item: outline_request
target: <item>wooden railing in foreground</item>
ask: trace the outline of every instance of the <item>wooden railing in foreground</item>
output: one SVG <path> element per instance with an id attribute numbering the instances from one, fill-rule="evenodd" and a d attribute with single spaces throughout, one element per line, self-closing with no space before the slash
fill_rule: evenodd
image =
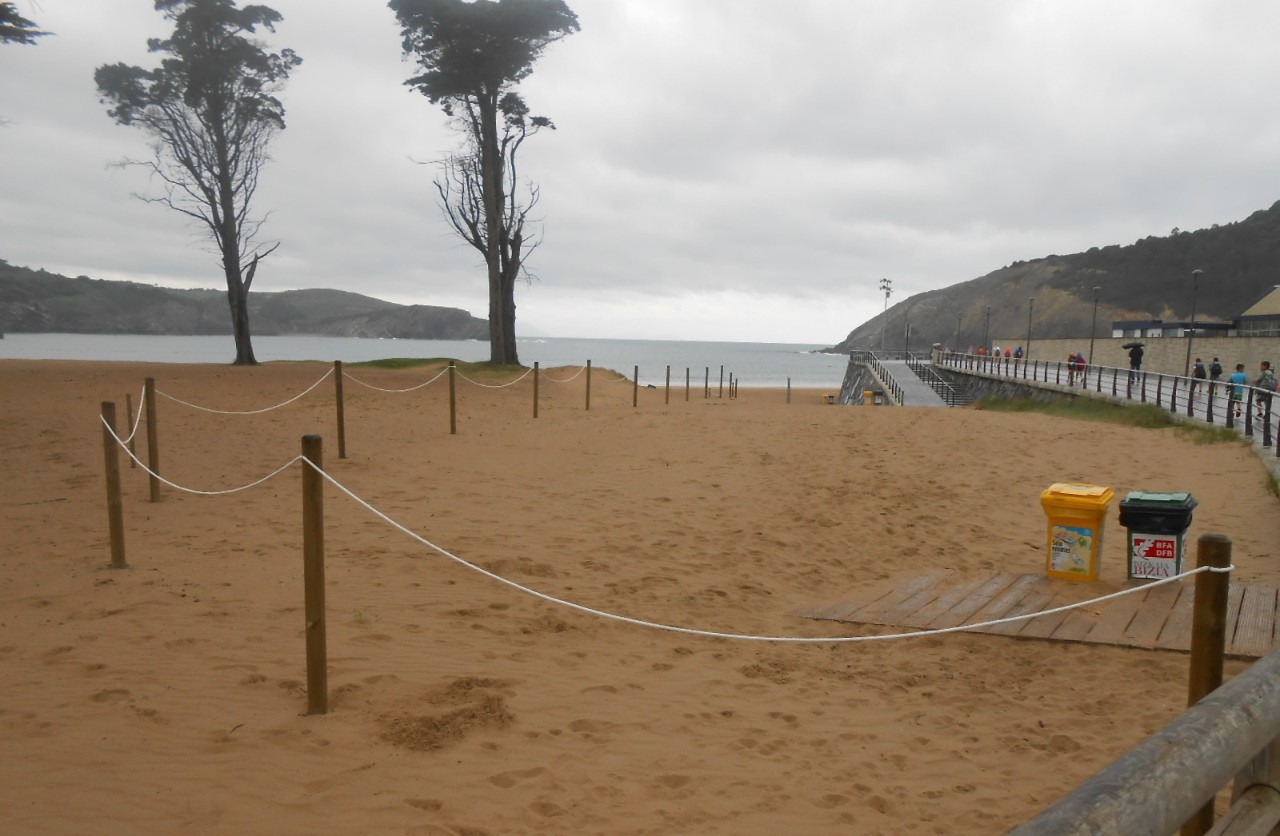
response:
<path id="1" fill-rule="evenodd" d="M 1034 819 L 1010 831 L 1010 836 L 1043 836 L 1049 834 L 1090 834 L 1094 836 L 1145 834 L 1160 836 L 1180 832 L 1185 836 L 1237 836 L 1270 834 L 1280 818 L 1280 654 L 1277 650 L 1197 702 L 1182 715 L 1078 787 Z M 1234 779 L 1233 804 L 1228 814 L 1213 827 L 1211 803 L 1219 790 Z M 1199 546 L 1221 547 L 1229 557 L 1230 541 L 1218 535 L 1205 535 Z M 1190 697 L 1198 698 L 1196 650 L 1194 637 Z M 1211 576 L 1197 575 L 1197 621 L 1200 613 L 1201 580 Z M 1209 634 L 1220 628 L 1215 624 L 1202 624 Z"/>

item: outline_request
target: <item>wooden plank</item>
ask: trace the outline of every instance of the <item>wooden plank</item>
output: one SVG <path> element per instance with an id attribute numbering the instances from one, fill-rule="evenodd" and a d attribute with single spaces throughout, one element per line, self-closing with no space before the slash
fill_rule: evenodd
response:
<path id="1" fill-rule="evenodd" d="M 948 610 L 969 595 L 972 591 L 985 583 L 989 582 L 990 578 L 970 580 L 943 592 L 938 598 L 911 614 L 903 618 L 902 625 L 912 627 L 923 628 L 935 618 Z"/>
<path id="2" fill-rule="evenodd" d="M 1229 638 L 1227 651 L 1229 655 L 1257 658 L 1267 654 L 1273 645 L 1277 603 L 1277 588 L 1268 586 L 1249 586 L 1245 589 L 1234 631 L 1234 636 Z"/>
<path id="3" fill-rule="evenodd" d="M 941 585 L 942 577 L 936 577 L 935 582 L 919 589 L 919 591 L 905 599 L 897 605 L 880 614 L 880 623 L 894 625 L 901 624 L 908 616 L 924 606 L 934 601 L 942 594 Z"/>
<path id="4" fill-rule="evenodd" d="M 1006 613 L 1008 617 L 1031 614 L 1053 607 L 1048 606 L 1054 597 L 1054 592 L 1046 583 L 1042 584 L 1028 591 L 1019 602 Z M 1016 635 L 1031 622 L 1040 619 L 1028 619 L 1023 621 L 1011 622 L 987 628 L 983 631 L 995 635 L 1004 635 L 1011 636 Z"/>
<path id="5" fill-rule="evenodd" d="M 1190 647 L 1191 624 L 1194 605 L 1194 582 L 1185 580 L 1175 584 L 1181 592 L 1154 644 L 1155 649 L 1164 649 L 1188 651 Z"/>
<path id="6" fill-rule="evenodd" d="M 935 574 L 926 574 L 909 579 L 889 594 L 844 618 L 862 623 L 893 624 L 897 622 L 885 619 L 885 614 L 894 611 L 900 604 L 923 593 L 929 598 L 935 597 L 933 590 L 941 582 L 941 577 Z M 918 608 L 919 604 L 915 604 L 910 611 Z"/>
<path id="7" fill-rule="evenodd" d="M 1101 614 L 1086 637 L 1089 642 L 1114 645 L 1125 644 L 1125 633 L 1136 615 L 1146 595 L 1145 590 L 1104 602 L 1097 606 L 1101 607 Z"/>
<path id="8" fill-rule="evenodd" d="M 1144 597 L 1141 607 L 1125 632 L 1125 643 L 1137 647 L 1153 648 L 1180 595 L 1180 583 L 1167 583 L 1150 589 Z"/>
<path id="9" fill-rule="evenodd" d="M 1078 608 L 1069 611 L 1063 621 L 1048 638 L 1063 641 L 1084 641 L 1101 615 L 1098 611 L 1091 609 Z"/>
<path id="10" fill-rule="evenodd" d="M 1001 574 L 993 577 L 973 590 L 970 594 L 929 623 L 928 629 L 937 629 L 958 626 L 968 620 L 973 614 L 989 604 L 993 598 L 1010 585 L 1018 577 L 1010 574 Z"/>
<path id="11" fill-rule="evenodd" d="M 1005 590 L 995 597 L 985 606 L 966 619 L 966 623 L 979 623 L 1003 618 L 1012 609 L 1019 604 L 1029 591 L 1037 587 L 1042 587 L 1045 582 L 1041 577 L 1034 575 L 1023 575 L 1018 577 Z M 995 627 L 987 627 L 974 632 L 985 632 L 995 629 Z"/>
<path id="12" fill-rule="evenodd" d="M 838 603 L 825 609 L 822 613 L 812 617 L 826 620 L 848 621 L 851 613 L 856 612 L 894 594 L 896 590 L 895 586 L 890 585 L 868 593 L 861 599 L 849 602 Z"/>

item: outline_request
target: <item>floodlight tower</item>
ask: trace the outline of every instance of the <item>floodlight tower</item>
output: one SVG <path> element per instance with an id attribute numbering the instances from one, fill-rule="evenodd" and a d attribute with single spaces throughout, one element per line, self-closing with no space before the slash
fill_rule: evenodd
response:
<path id="1" fill-rule="evenodd" d="M 880 290 L 885 294 L 884 312 L 881 331 L 882 336 L 881 345 L 881 353 L 884 354 L 885 350 L 885 338 L 887 327 L 887 307 L 889 298 L 891 294 L 892 281 L 886 278 L 881 278 L 879 286 Z"/>

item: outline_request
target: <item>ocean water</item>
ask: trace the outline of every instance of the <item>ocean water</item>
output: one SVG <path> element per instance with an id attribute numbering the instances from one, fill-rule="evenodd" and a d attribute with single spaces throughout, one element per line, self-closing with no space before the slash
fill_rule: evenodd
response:
<path id="1" fill-rule="evenodd" d="M 528 367 L 537 362 L 544 368 L 584 365 L 589 359 L 596 368 L 614 369 L 630 377 L 638 365 L 641 385 L 663 386 L 670 365 L 672 386 L 683 386 L 687 369 L 693 385 L 699 387 L 708 375 L 713 388 L 718 387 L 722 368 L 726 387 L 732 373 L 743 387 L 782 387 L 790 380 L 792 387 L 839 389 L 848 361 L 847 356 L 818 353 L 819 345 L 772 343 L 554 338 L 531 338 L 518 341 L 519 360 Z M 50 359 L 214 364 L 231 362 L 235 355 L 231 336 L 175 336 L 47 334 L 8 334 L 0 342 L 0 359 Z M 461 361 L 485 361 L 490 354 L 487 341 L 372 339 L 309 336 L 262 336 L 253 338 L 254 354 L 260 362 L 308 360 L 351 363 L 389 358 L 452 358 Z"/>

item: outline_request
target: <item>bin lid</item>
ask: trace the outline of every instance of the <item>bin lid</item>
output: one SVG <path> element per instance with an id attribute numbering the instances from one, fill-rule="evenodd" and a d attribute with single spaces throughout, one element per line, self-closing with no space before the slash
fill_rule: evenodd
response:
<path id="1" fill-rule="evenodd" d="M 1076 508 L 1093 509 L 1106 508 L 1113 496 L 1113 490 L 1108 487 L 1084 484 L 1055 483 L 1041 493 L 1041 502 L 1043 506 L 1062 506 Z"/>
<path id="2" fill-rule="evenodd" d="M 1189 492 L 1164 492 L 1130 491 L 1121 503 L 1122 507 L 1161 509 L 1192 509 L 1198 506 L 1198 502 Z"/>

